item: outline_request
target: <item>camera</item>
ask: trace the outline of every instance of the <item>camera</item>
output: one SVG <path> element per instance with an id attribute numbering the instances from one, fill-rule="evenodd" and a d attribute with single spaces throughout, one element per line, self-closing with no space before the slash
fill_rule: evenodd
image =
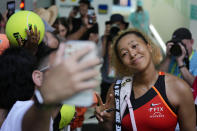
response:
<path id="1" fill-rule="evenodd" d="M 185 50 L 187 51 L 186 47 L 185 46 L 180 39 L 173 39 L 167 42 L 167 43 L 171 42 L 175 44 L 171 46 L 173 47 L 171 47 L 170 52 L 173 56 L 177 57 L 182 55 L 182 52 L 180 44 L 183 46 L 184 46 Z"/>
<path id="2" fill-rule="evenodd" d="M 88 23 L 90 24 L 94 24 L 93 18 L 95 14 L 93 6 L 92 8 L 91 6 L 88 10 Z"/>
<path id="3" fill-rule="evenodd" d="M 117 35 L 120 30 L 119 26 L 116 24 L 112 24 L 110 30 L 110 35 L 109 33 L 108 40 L 111 41 L 112 41 L 115 36 Z"/>
<path id="4" fill-rule="evenodd" d="M 187 69 L 189 69 L 189 56 L 188 51 L 185 45 L 186 44 L 183 44 L 181 39 L 173 39 L 167 42 L 167 43 L 171 42 L 174 43 L 170 49 L 170 52 L 172 56 L 178 57 L 182 55 L 182 52 L 181 45 L 185 48 L 186 54 L 183 60 L 183 61 L 186 65 Z"/>

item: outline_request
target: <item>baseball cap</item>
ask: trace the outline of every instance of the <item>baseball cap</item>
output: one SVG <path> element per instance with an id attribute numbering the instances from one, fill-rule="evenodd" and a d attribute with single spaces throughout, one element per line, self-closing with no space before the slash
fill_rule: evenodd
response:
<path id="1" fill-rule="evenodd" d="M 0 34 L 0 56 L 3 52 L 3 51 L 9 47 L 9 41 L 6 35 L 4 34 Z"/>
<path id="2" fill-rule="evenodd" d="M 129 23 L 124 21 L 124 17 L 120 14 L 114 14 L 110 17 L 110 21 L 109 21 L 112 25 L 114 22 L 118 22 L 119 21 L 125 24 L 126 28 L 128 27 Z"/>
<path id="3" fill-rule="evenodd" d="M 172 36 L 172 39 L 181 39 L 179 40 L 188 39 L 192 39 L 192 34 L 191 33 L 187 28 L 181 27 L 182 28 L 177 28 L 179 29 L 175 30 Z"/>

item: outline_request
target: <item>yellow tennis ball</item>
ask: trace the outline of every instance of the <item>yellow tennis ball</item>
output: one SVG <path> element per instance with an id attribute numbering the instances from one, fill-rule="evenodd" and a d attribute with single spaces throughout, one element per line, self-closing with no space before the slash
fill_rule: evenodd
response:
<path id="1" fill-rule="evenodd" d="M 75 106 L 68 105 L 64 104 L 61 108 L 60 113 L 61 115 L 61 119 L 59 125 L 59 129 L 62 129 L 63 128 L 70 123 L 73 118 L 75 114 Z"/>
<path id="2" fill-rule="evenodd" d="M 37 31 L 40 31 L 40 39 L 38 45 L 43 39 L 45 31 L 45 27 L 43 22 L 41 18 L 35 13 L 31 11 L 19 11 L 11 16 L 8 20 L 6 26 L 6 34 L 9 40 L 12 45 L 16 45 L 17 47 L 18 43 L 17 40 L 16 40 L 19 35 L 22 39 L 22 41 L 23 41 L 27 39 L 27 32 L 26 34 L 25 29 L 28 29 L 28 25 L 31 24 L 32 26 L 33 32 L 34 30 L 34 26 L 38 27 L 37 28 Z"/>

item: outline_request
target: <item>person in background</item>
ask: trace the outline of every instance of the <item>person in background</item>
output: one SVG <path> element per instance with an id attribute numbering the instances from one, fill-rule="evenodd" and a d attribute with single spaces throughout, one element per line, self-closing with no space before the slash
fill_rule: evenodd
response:
<path id="1" fill-rule="evenodd" d="M 88 40 L 93 38 L 89 36 L 91 33 L 96 34 L 98 34 L 98 29 L 99 31 L 98 24 L 96 21 L 96 14 L 94 13 L 91 17 L 93 21 L 92 22 L 94 23 L 89 23 L 88 13 L 88 9 L 93 9 L 93 6 L 92 8 L 89 0 L 80 0 L 79 3 L 79 10 L 80 16 L 79 18 L 75 18 L 77 10 L 75 9 L 77 8 L 72 8 L 74 9 L 70 12 L 69 16 L 68 20 L 69 19 L 71 26 L 70 25 L 71 29 L 69 37 L 68 35 L 68 40 Z"/>
<path id="2" fill-rule="evenodd" d="M 66 18 L 62 17 L 59 18 L 58 17 L 53 25 L 54 28 L 55 26 L 56 30 L 55 33 L 56 31 L 56 36 L 57 36 L 60 42 L 65 42 L 66 40 L 66 38 L 69 34 L 69 25 Z"/>
<path id="3" fill-rule="evenodd" d="M 101 68 L 102 77 L 101 86 L 101 97 L 104 102 L 105 102 L 107 93 L 109 88 L 110 88 L 111 84 L 115 81 L 116 77 L 115 79 L 114 69 L 111 63 L 111 51 L 110 49 L 112 44 L 113 38 L 117 35 L 119 31 L 122 31 L 128 28 L 129 23 L 128 23 L 124 21 L 124 17 L 120 14 L 113 14 L 110 18 L 110 20 L 106 22 L 106 26 L 104 34 L 101 39 L 102 39 L 102 55 L 104 62 L 103 60 L 103 64 Z"/>
<path id="4" fill-rule="evenodd" d="M 197 52 L 193 48 L 194 41 L 191 33 L 187 28 L 182 27 L 177 29 L 176 29 L 173 34 L 171 40 L 167 42 L 167 49 L 166 56 L 163 61 L 160 65 L 160 69 L 166 72 L 170 73 L 183 79 L 184 79 L 191 87 L 193 83 L 195 78 L 197 75 Z"/>
<path id="5" fill-rule="evenodd" d="M 141 0 L 137 0 L 137 7 L 136 11 L 130 14 L 128 20 L 129 18 L 129 22 L 130 21 L 132 26 L 135 28 L 137 28 L 137 29 L 142 31 L 148 35 L 150 34 L 149 27 L 149 23 L 150 25 L 149 20 L 150 22 L 149 17 L 149 13 L 145 10 L 143 8 L 143 1 Z"/>
<path id="6" fill-rule="evenodd" d="M 177 122 L 179 122 L 181 130 L 194 131 L 195 127 L 196 120 L 194 104 L 191 90 L 189 86 L 186 82 L 179 78 L 170 74 L 162 72 L 156 70 L 155 65 L 160 63 L 154 56 L 156 50 L 155 46 L 147 36 L 141 32 L 135 29 L 129 29 L 119 34 L 114 41 L 112 49 L 112 60 L 116 73 L 120 78 L 109 90 L 107 95 L 107 99 L 105 104 L 103 104 L 101 99 L 98 95 L 99 103 L 96 109 L 95 113 L 100 125 L 104 130 L 108 131 L 114 130 L 118 130 L 122 129 L 124 131 L 132 130 L 135 131 L 160 130 L 171 131 L 175 130 Z M 105 111 L 109 109 L 111 111 Z"/>

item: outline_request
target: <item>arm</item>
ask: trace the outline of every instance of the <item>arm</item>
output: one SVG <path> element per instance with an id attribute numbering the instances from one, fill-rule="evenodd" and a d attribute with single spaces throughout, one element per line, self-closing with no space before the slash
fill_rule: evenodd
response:
<path id="1" fill-rule="evenodd" d="M 83 17 L 82 20 L 82 26 L 79 28 L 80 29 L 75 32 L 67 36 L 67 40 L 76 40 L 80 39 L 83 35 L 84 33 L 88 31 L 88 29 L 89 29 L 94 25 L 92 25 L 88 23 L 88 19 L 87 15 Z"/>
<path id="2" fill-rule="evenodd" d="M 166 75 L 166 93 L 169 100 L 172 105 L 177 109 L 179 125 L 180 126 L 180 130 L 189 131 L 193 131 L 195 130 L 196 120 L 196 116 L 194 102 L 192 94 L 191 89 L 187 83 L 181 79 L 178 78 L 172 75 L 168 75 L 170 74 Z"/>
<path id="3" fill-rule="evenodd" d="M 180 68 L 180 72 L 183 77 L 183 78 L 192 88 L 192 85 L 195 79 L 195 76 L 192 75 L 186 67 L 185 65 L 184 67 Z M 181 45 L 182 55 L 176 58 L 176 59 L 178 66 L 180 66 L 184 65 L 184 61 L 183 63 L 184 60 L 183 60 L 186 54 L 186 50 L 185 49 L 181 44 L 180 47 Z"/>
<path id="4" fill-rule="evenodd" d="M 166 57 L 165 58 L 160 65 L 159 68 L 161 71 L 168 72 L 169 67 L 171 59 L 170 47 L 171 48 L 173 44 L 174 43 L 170 42 L 168 44 L 167 42 L 166 53 Z"/>
<path id="5" fill-rule="evenodd" d="M 182 84 L 182 86 L 188 87 L 186 88 L 182 88 L 179 95 L 180 100 L 178 112 L 178 119 L 180 126 L 181 131 L 184 130 L 190 131 L 194 131 L 195 130 L 196 120 L 196 116 L 194 103 L 190 87 L 185 83 L 186 84 Z"/>
<path id="6" fill-rule="evenodd" d="M 40 89 L 41 96 L 43 97 L 43 104 L 49 105 L 59 103 L 61 103 L 61 101 L 65 100 L 77 93 L 84 90 L 93 88 L 98 86 L 98 81 L 94 79 L 90 79 L 95 77 L 99 75 L 98 71 L 94 68 L 90 68 L 99 64 L 100 61 L 99 58 L 94 58 L 83 62 L 79 62 L 77 61 L 91 50 L 91 49 L 86 47 L 66 58 L 64 56 L 65 45 L 64 44 L 60 44 L 60 46 L 58 50 L 54 56 L 55 60 L 50 64 L 50 68 L 45 74 L 42 85 L 39 89 Z M 24 117 L 23 118 L 23 122 L 22 127 L 24 131 L 28 130 L 28 131 L 32 130 L 37 131 L 39 130 L 44 131 L 48 131 L 50 123 L 50 119 L 53 112 L 54 107 L 50 108 L 46 110 L 39 108 L 34 104 L 26 113 Z M 29 128 L 33 125 L 35 127 Z"/>
<path id="7" fill-rule="evenodd" d="M 71 34 L 67 36 L 67 40 L 76 40 L 81 39 L 79 38 L 83 36 L 82 35 L 89 29 L 85 26 L 81 26 L 79 30 L 74 33 Z"/>
<path id="8" fill-rule="evenodd" d="M 195 76 L 192 75 L 186 67 L 182 67 L 180 70 L 181 74 L 182 75 L 184 80 L 185 80 L 191 87 L 195 79 Z"/>
<path id="9" fill-rule="evenodd" d="M 54 110 L 54 108 L 52 108 L 45 110 L 47 109 L 42 109 L 38 108 L 34 103 L 31 108 L 27 111 L 23 119 L 22 128 L 23 131 L 49 131 L 50 129 L 50 124 L 51 116 Z M 46 126 L 43 126 L 44 125 Z"/>
<path id="10" fill-rule="evenodd" d="M 168 72 L 169 67 L 171 59 L 169 58 L 171 57 L 166 56 L 166 57 L 162 62 L 159 67 L 159 68 L 161 71 Z"/>

